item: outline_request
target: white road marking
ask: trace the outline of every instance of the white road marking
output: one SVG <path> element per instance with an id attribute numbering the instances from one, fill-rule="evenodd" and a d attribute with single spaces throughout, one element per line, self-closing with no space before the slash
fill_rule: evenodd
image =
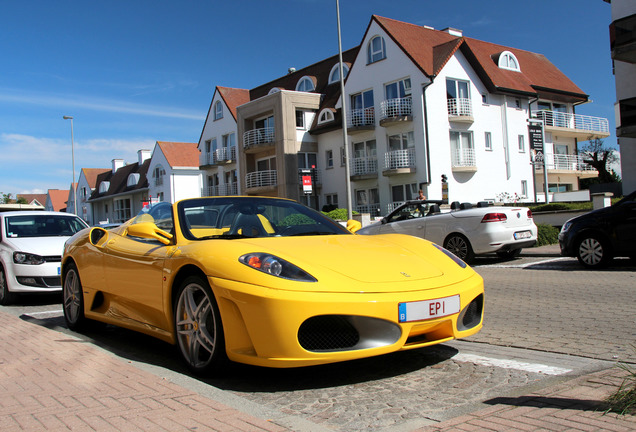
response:
<path id="1" fill-rule="evenodd" d="M 563 261 L 572 259 L 568 257 L 560 257 L 556 258 L 545 260 L 533 262 L 521 264 L 495 264 L 491 265 L 487 264 L 474 266 L 472 267 L 481 267 L 504 268 L 525 268 L 531 266 Z"/>
<path id="2" fill-rule="evenodd" d="M 518 370 L 535 373 L 539 373 L 549 375 L 561 375 L 573 371 L 570 369 L 563 368 L 541 364 L 522 362 L 514 360 L 510 360 L 490 358 L 477 355 L 460 353 L 451 358 L 461 362 L 468 362 L 485 366 L 491 366 L 509 369 L 513 369 Z"/>

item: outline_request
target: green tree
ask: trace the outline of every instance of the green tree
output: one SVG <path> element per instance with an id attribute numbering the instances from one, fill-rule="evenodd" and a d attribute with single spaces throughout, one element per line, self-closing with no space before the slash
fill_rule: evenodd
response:
<path id="1" fill-rule="evenodd" d="M 0 203 L 8 204 L 13 202 L 12 195 L 13 194 L 9 193 L 6 194 L 2 192 L 0 192 Z"/>
<path id="2" fill-rule="evenodd" d="M 597 181 L 591 181 L 591 183 L 615 183 L 620 181 L 620 177 L 608 166 L 615 163 L 619 160 L 614 150 L 605 146 L 603 140 L 597 138 L 589 141 L 584 145 L 579 148 L 579 153 L 582 157 L 584 162 L 596 169 L 599 173 Z"/>

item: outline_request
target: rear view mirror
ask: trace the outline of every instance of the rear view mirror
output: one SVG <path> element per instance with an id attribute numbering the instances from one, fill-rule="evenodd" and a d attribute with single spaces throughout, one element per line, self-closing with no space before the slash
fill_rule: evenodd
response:
<path id="1" fill-rule="evenodd" d="M 172 238 L 173 238 L 172 234 L 160 229 L 152 222 L 140 222 L 142 223 L 131 224 L 127 229 L 127 235 L 141 238 L 157 240 L 164 244 L 170 244 Z"/>

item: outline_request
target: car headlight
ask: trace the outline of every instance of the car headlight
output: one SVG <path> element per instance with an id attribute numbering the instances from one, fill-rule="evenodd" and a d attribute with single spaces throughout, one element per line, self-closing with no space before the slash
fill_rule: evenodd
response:
<path id="1" fill-rule="evenodd" d="M 466 268 L 467 264 L 462 260 L 454 254 L 446 249 L 434 243 L 433 244 L 434 248 L 435 247 L 446 255 L 462 268 Z"/>
<path id="2" fill-rule="evenodd" d="M 561 231 L 561 233 L 565 233 L 566 232 L 571 228 L 572 224 L 572 222 L 568 221 L 562 226 Z"/>
<path id="3" fill-rule="evenodd" d="M 298 267 L 280 258 L 270 254 L 264 253 L 252 253 L 241 256 L 239 259 L 240 262 L 250 267 L 265 273 L 282 278 L 308 282 L 316 282 L 317 280 L 312 276 Z"/>
<path id="4" fill-rule="evenodd" d="M 14 263 L 18 264 L 33 265 L 38 265 L 43 264 L 46 262 L 43 257 L 33 254 L 21 252 L 13 252 L 13 259 Z"/>

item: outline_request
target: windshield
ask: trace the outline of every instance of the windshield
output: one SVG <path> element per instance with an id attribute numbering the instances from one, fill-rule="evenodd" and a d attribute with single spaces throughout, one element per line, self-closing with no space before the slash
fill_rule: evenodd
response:
<path id="1" fill-rule="evenodd" d="M 72 235 L 88 226 L 84 221 L 77 217 L 72 216 L 52 215 L 20 215 L 18 216 L 11 216 L 5 217 L 5 231 L 8 238 L 41 237 L 72 236 Z"/>
<path id="2" fill-rule="evenodd" d="M 144 207 L 134 219 L 131 223 L 151 222 L 155 223 L 158 227 L 166 231 L 171 232 L 173 228 L 172 209 L 172 204 L 168 202 L 159 202 Z"/>
<path id="3" fill-rule="evenodd" d="M 318 212 L 296 202 L 282 199 L 238 197 L 225 197 L 223 198 L 204 198 L 181 201 L 178 205 L 179 218 L 182 231 L 185 237 L 192 240 L 212 239 L 217 238 L 273 237 L 350 234 L 344 227 Z"/>

